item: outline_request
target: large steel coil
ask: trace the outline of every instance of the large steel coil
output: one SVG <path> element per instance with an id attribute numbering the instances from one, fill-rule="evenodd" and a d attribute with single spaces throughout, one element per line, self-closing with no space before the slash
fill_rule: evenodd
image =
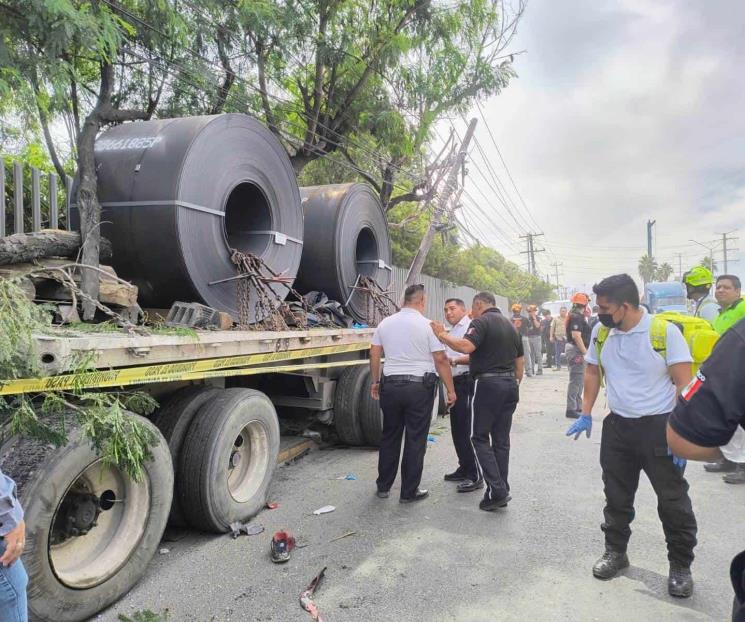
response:
<path id="1" fill-rule="evenodd" d="M 236 266 L 230 261 L 231 249 L 259 256 L 271 270 L 291 279 L 296 275 L 302 253 L 303 217 L 296 177 L 284 148 L 266 126 L 240 113 L 129 123 L 114 127 L 98 138 L 95 149 L 99 199 L 102 205 L 102 232 L 112 243 L 115 269 L 119 275 L 134 282 L 139 288 L 141 306 L 167 308 L 176 300 L 198 301 L 238 317 L 237 281 L 214 283 L 237 275 Z M 288 289 L 277 283 L 270 285 L 281 300 Z M 261 320 L 261 312 L 251 303 L 250 321 Z"/>
<path id="2" fill-rule="evenodd" d="M 358 321 L 367 322 L 371 308 L 366 294 L 355 288 L 359 276 L 371 277 L 385 290 L 390 285 L 392 277 L 391 262 L 391 246 L 386 219 L 377 195 L 369 185 L 359 183 L 307 187 L 300 188 L 305 220 L 305 245 L 302 259 L 296 282 L 296 288 L 302 292 L 319 290 L 345 305 L 348 312 Z"/>

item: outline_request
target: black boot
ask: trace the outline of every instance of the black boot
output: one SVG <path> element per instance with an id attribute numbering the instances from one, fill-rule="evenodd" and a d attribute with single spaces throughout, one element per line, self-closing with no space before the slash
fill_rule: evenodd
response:
<path id="1" fill-rule="evenodd" d="M 670 568 L 668 582 L 668 591 L 671 596 L 682 598 L 689 598 L 692 594 L 694 585 L 690 568 L 671 563 Z"/>
<path id="2" fill-rule="evenodd" d="M 629 560 L 625 552 L 622 553 L 608 549 L 595 563 L 592 570 L 595 577 L 602 580 L 608 580 L 616 576 L 619 571 L 629 566 Z"/>

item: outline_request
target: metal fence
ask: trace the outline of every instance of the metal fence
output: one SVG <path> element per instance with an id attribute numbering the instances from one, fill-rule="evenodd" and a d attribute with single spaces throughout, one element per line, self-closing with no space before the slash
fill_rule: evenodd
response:
<path id="1" fill-rule="evenodd" d="M 465 301 L 468 307 L 477 290 L 464 286 L 458 286 L 427 275 L 421 275 L 420 282 L 424 284 L 427 297 L 427 305 L 426 316 L 435 319 L 443 318 L 443 310 L 445 301 L 449 298 L 459 298 Z M 403 268 L 394 267 L 392 289 L 395 293 L 394 300 L 398 301 L 402 299 L 405 282 L 408 270 Z M 505 314 L 508 309 L 508 298 L 495 294 L 497 305 Z"/>
<path id="2" fill-rule="evenodd" d="M 35 167 L 27 167 L 19 162 L 8 162 L 0 158 L 0 237 L 13 233 L 35 232 L 45 228 L 56 229 L 67 223 L 70 201 L 70 191 L 72 187 L 72 178 L 68 176 L 62 184 L 55 173 L 44 173 Z"/>

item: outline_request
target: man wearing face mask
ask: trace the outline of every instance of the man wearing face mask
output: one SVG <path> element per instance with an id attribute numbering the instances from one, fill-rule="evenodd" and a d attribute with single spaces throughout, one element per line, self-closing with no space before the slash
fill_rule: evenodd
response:
<path id="1" fill-rule="evenodd" d="M 668 416 L 675 406 L 677 395 L 690 381 L 692 358 L 683 335 L 675 325 L 669 322 L 662 324 L 663 335 L 660 339 L 655 332 L 659 326 L 640 304 L 638 288 L 630 276 L 622 274 L 609 277 L 594 286 L 599 312 L 599 323 L 594 329 L 586 357 L 588 365 L 585 375 L 582 414 L 567 433 L 577 439 L 583 431 L 590 437 L 592 425 L 591 412 L 598 395 L 602 376 L 605 380 L 610 414 L 604 419 L 601 439 L 600 458 L 606 503 L 604 514 L 605 552 L 593 567 L 594 577 L 609 580 L 630 564 L 626 552 L 631 533 L 630 525 L 634 518 L 634 499 L 642 469 L 646 474 L 658 497 L 658 513 L 664 529 L 670 565 L 667 590 L 674 597 L 689 597 L 694 589 L 690 568 L 696 543 L 697 526 L 684 474 L 685 461 L 672 455 L 666 442 L 666 425 Z"/>

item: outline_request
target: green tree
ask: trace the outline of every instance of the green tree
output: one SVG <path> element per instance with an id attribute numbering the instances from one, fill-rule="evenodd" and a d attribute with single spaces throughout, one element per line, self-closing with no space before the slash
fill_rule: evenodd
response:
<path id="1" fill-rule="evenodd" d="M 674 273 L 673 267 L 668 263 L 664 261 L 657 269 L 655 276 L 655 280 L 664 282 L 669 280 Z"/>
<path id="2" fill-rule="evenodd" d="M 718 265 L 716 261 L 710 256 L 704 256 L 699 263 L 699 265 L 703 266 L 709 269 L 714 274 L 718 269 Z"/>
<path id="3" fill-rule="evenodd" d="M 658 269 L 658 265 L 654 258 L 646 254 L 640 258 L 638 265 L 639 274 L 645 284 L 655 280 Z"/>

